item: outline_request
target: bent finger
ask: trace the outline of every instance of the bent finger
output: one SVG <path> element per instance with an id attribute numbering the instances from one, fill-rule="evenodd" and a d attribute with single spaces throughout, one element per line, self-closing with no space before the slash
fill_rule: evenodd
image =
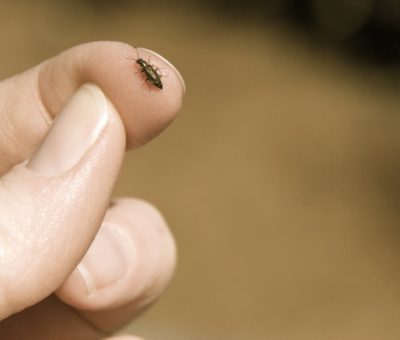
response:
<path id="1" fill-rule="evenodd" d="M 128 146 L 138 146 L 144 144 L 163 130 L 173 119 L 180 109 L 184 88 L 183 81 L 178 71 L 165 59 L 153 52 L 145 49 L 137 49 L 121 42 L 93 42 L 74 47 L 54 57 L 23 73 L 0 82 L 0 174 L 4 173 L 14 165 L 26 159 L 37 147 L 47 132 L 53 120 L 78 88 L 84 83 L 89 82 L 97 84 L 116 107 L 125 126 Z M 138 56 L 157 68 L 162 68 L 161 80 L 163 84 L 162 90 L 146 82 L 146 76 L 136 62 Z"/>
<path id="2" fill-rule="evenodd" d="M 56 293 L 61 300 L 79 310 L 79 314 L 101 331 L 108 332 L 112 331 L 138 314 L 159 297 L 171 279 L 175 267 L 176 255 L 175 243 L 165 221 L 157 210 L 149 204 L 143 201 L 135 199 L 118 199 L 107 212 L 102 226 L 88 252 L 74 271 Z"/>

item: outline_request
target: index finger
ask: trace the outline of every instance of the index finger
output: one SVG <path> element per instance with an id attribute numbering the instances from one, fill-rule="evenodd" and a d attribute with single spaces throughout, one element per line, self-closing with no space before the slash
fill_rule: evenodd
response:
<path id="1" fill-rule="evenodd" d="M 122 116 L 127 136 L 128 146 L 133 147 L 142 145 L 160 133 L 175 117 L 181 106 L 184 89 L 184 83 L 178 71 L 165 59 L 153 52 L 145 49 L 137 49 L 121 42 L 93 42 L 74 47 L 56 56 L 21 74 L 0 82 L 0 174 L 27 157 L 38 145 L 45 135 L 52 121 L 75 92 L 83 83 L 90 82 L 98 84 Z M 151 84 L 141 70 L 141 66 L 136 61 L 138 56 L 160 71 L 160 75 L 163 86 L 162 90 Z"/>

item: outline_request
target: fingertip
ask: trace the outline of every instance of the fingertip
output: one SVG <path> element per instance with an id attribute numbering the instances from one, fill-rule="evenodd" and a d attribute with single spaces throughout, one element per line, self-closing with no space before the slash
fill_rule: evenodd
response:
<path id="1" fill-rule="evenodd" d="M 79 77 L 86 77 L 99 85 L 113 103 L 120 114 L 125 127 L 127 138 L 127 148 L 139 147 L 147 143 L 161 133 L 175 118 L 181 108 L 184 92 L 180 74 L 172 64 L 154 52 L 143 48 L 136 48 L 126 43 L 109 41 L 88 43 L 74 48 L 78 50 L 82 49 L 81 65 L 77 72 Z M 155 70 L 159 70 L 163 88 L 159 89 L 148 81 L 140 66 L 135 62 L 139 58 L 145 60 Z"/>

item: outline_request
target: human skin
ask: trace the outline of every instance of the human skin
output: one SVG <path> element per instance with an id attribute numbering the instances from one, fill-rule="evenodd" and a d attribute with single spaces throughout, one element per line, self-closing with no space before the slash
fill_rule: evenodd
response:
<path id="1" fill-rule="evenodd" d="M 74 47 L 21 74 L 0 82 L 0 317 L 0 337 L 10 339 L 102 339 L 137 315 L 159 297 L 172 276 L 176 257 L 175 244 L 165 221 L 157 210 L 147 202 L 131 198 L 111 199 L 111 193 L 126 150 L 139 147 L 158 135 L 175 117 L 181 106 L 185 86 L 179 72 L 167 61 L 153 52 L 117 42 L 95 42 Z M 139 53 L 144 60 L 149 60 L 163 70 L 163 90 L 158 89 L 147 82 L 134 61 Z M 127 335 L 124 339 L 138 339 Z"/>

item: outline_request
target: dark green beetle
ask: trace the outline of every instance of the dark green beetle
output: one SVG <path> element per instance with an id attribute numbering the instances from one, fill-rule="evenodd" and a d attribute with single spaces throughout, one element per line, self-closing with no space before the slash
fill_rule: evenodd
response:
<path id="1" fill-rule="evenodd" d="M 138 58 L 137 60 L 136 58 L 136 63 L 140 66 L 141 70 L 145 75 L 146 77 L 146 81 L 148 81 L 153 85 L 160 89 L 163 89 L 163 85 L 161 79 L 162 75 L 156 67 L 150 64 L 143 59 L 142 58 Z"/>

